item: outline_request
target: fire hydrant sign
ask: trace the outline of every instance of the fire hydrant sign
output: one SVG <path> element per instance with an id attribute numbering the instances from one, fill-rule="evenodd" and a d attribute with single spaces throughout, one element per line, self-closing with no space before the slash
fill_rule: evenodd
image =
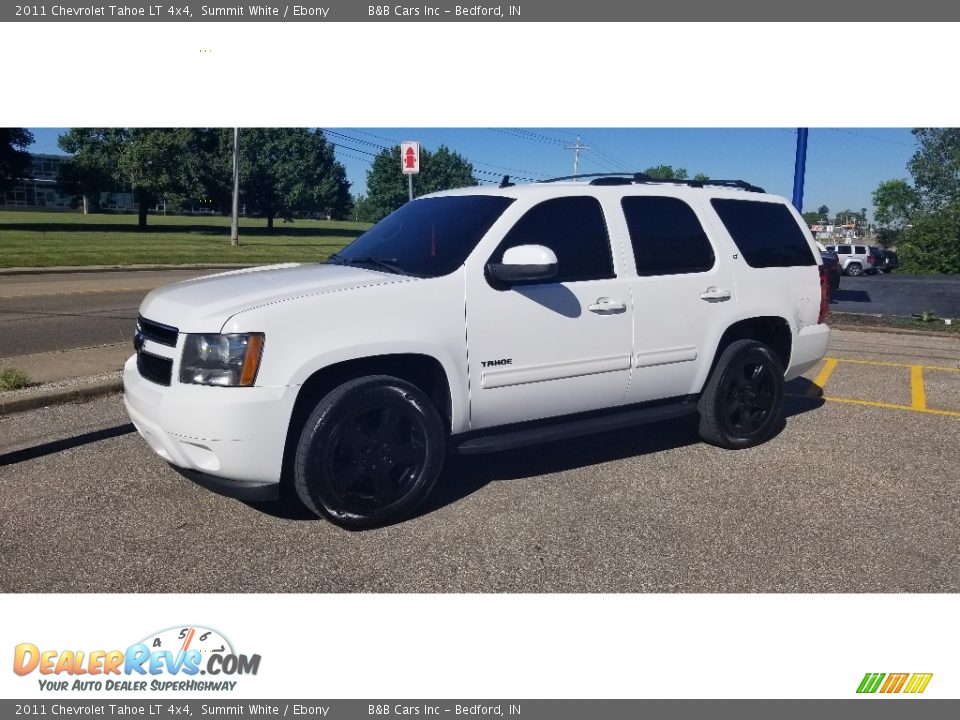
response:
<path id="1" fill-rule="evenodd" d="M 419 143 L 416 141 L 405 141 L 400 143 L 401 155 L 401 168 L 403 174 L 418 174 L 420 169 L 419 152 Z"/>

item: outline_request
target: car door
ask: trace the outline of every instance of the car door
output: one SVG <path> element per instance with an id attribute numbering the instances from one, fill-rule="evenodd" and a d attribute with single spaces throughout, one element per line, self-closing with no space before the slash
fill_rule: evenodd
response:
<path id="1" fill-rule="evenodd" d="M 631 285 L 634 308 L 633 367 L 627 402 L 632 403 L 683 396 L 699 392 L 712 360 L 712 352 L 726 328 L 737 320 L 733 281 L 727 257 L 705 231 L 702 210 L 677 196 L 640 195 L 622 197 L 621 202 L 636 273 Z"/>
<path id="2" fill-rule="evenodd" d="M 632 318 L 628 280 L 618 277 L 604 211 L 596 198 L 586 195 L 551 198 L 528 207 L 497 243 L 481 246 L 467 264 L 466 281 L 467 340 L 471 403 L 471 429 L 475 429 L 614 406 L 623 401 L 630 369 Z M 530 244 L 547 246 L 558 256 L 558 275 L 546 282 L 501 287 L 484 271 L 488 262 L 500 262 L 507 248 Z"/>

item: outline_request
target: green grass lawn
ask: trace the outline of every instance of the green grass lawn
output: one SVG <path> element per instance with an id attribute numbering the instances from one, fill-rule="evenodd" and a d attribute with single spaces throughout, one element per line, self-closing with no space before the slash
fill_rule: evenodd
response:
<path id="1" fill-rule="evenodd" d="M 347 244 L 370 226 L 364 223 L 336 221 L 300 220 L 290 223 L 276 220 L 273 233 L 267 231 L 266 220 L 240 218 L 240 247 L 230 247 L 230 218 L 218 216 L 198 216 L 150 215 L 146 231 L 138 230 L 136 215 L 28 212 L 24 211 L 0 211 L 0 267 L 30 267 L 151 264 L 228 263 L 261 264 L 279 262 L 302 262 L 321 261 Z"/>

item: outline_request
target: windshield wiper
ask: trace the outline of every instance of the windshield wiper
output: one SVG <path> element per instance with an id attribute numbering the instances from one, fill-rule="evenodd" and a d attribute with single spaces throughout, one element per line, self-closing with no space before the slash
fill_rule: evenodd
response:
<path id="1" fill-rule="evenodd" d="M 368 264 L 395 274 L 407 274 L 399 265 L 398 258 L 380 258 L 372 256 L 367 257 L 343 259 L 337 258 L 337 260 L 347 264 Z"/>

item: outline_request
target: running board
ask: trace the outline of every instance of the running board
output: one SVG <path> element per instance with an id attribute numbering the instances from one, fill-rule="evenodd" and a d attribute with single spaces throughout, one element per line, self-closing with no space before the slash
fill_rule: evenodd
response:
<path id="1" fill-rule="evenodd" d="M 696 402 L 686 401 L 648 407 L 643 407 L 573 419 L 561 419 L 547 423 L 540 421 L 532 428 L 529 423 L 473 433 L 458 443 L 456 435 L 452 438 L 454 450 L 461 454 L 478 454 L 501 451 L 608 431 L 612 431 L 637 425 L 682 417 L 697 412 Z"/>

